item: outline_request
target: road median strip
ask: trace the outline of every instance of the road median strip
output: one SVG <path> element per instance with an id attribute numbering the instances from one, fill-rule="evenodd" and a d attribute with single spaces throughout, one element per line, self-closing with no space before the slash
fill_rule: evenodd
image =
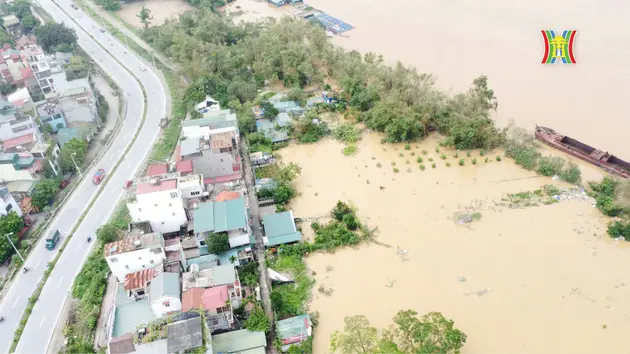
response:
<path id="1" fill-rule="evenodd" d="M 15 332 L 13 341 L 9 352 L 14 352 L 20 339 L 29 317 L 35 304 L 39 298 L 41 292 L 57 262 L 74 234 L 104 189 L 105 187 L 135 143 L 145 123 L 147 114 L 147 95 L 144 87 L 138 78 L 131 70 L 127 68 L 104 46 L 95 39 L 88 31 L 84 32 L 89 36 L 110 55 L 110 57 L 121 65 L 138 83 L 142 91 L 145 105 L 142 117 L 140 124 L 131 141 L 110 172 L 99 189 L 75 224 L 54 258 L 53 261 L 49 262 L 43 278 L 38 284 L 36 289 L 29 299 L 29 303 L 23 315 Z M 55 3 L 53 4 L 76 22 L 74 19 Z"/>

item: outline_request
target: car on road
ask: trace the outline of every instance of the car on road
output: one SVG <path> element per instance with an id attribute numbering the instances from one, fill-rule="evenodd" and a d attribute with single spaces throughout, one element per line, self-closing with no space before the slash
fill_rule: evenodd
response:
<path id="1" fill-rule="evenodd" d="M 78 6 L 75 4 L 71 4 L 71 7 L 75 9 L 78 9 Z"/>
<path id="2" fill-rule="evenodd" d="M 103 28 L 98 29 L 100 30 L 100 32 L 104 33 L 107 31 Z"/>
<path id="3" fill-rule="evenodd" d="M 103 169 L 98 169 L 95 173 L 92 180 L 95 185 L 99 185 L 105 176 L 105 170 Z"/>
<path id="4" fill-rule="evenodd" d="M 140 70 L 142 71 L 146 71 L 146 67 L 142 66 L 140 66 Z"/>
<path id="5" fill-rule="evenodd" d="M 60 189 L 62 190 L 68 186 L 70 182 L 68 179 L 63 179 L 65 180 L 60 181 L 59 186 Z"/>
<path id="6" fill-rule="evenodd" d="M 131 180 L 127 180 L 124 185 L 123 187 L 125 188 L 123 189 L 127 189 L 131 186 L 132 182 Z"/>
<path id="7" fill-rule="evenodd" d="M 46 249 L 51 250 L 53 250 L 58 242 L 60 237 L 60 233 L 59 230 L 55 230 L 55 232 L 51 235 L 49 235 L 46 239 Z"/>

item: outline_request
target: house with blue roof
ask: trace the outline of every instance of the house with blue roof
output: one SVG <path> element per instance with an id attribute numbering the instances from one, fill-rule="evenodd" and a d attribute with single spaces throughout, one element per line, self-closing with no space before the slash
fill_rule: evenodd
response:
<path id="1" fill-rule="evenodd" d="M 299 242 L 302 238 L 301 232 L 298 231 L 296 227 L 292 211 L 285 211 L 285 212 L 270 214 L 264 216 L 262 221 L 265 233 L 263 238 L 265 246 L 270 247 L 274 247 L 283 244 L 289 244 Z"/>
<path id="2" fill-rule="evenodd" d="M 240 246 L 247 245 L 251 243 L 248 215 L 244 197 L 218 202 L 208 202 L 199 204 L 193 214 L 194 232 L 199 243 L 203 246 L 207 237 L 217 233 L 227 233 L 229 239 L 230 247 L 233 248 Z"/>

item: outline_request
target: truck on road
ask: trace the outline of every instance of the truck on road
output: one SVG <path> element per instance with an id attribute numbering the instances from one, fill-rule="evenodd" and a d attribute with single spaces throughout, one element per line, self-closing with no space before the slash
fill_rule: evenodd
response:
<path id="1" fill-rule="evenodd" d="M 58 242 L 60 237 L 60 233 L 59 230 L 55 230 L 55 232 L 51 235 L 49 235 L 46 239 L 46 249 L 51 250 L 53 250 Z"/>
<path id="2" fill-rule="evenodd" d="M 92 180 L 95 185 L 99 185 L 104 177 L 105 176 L 105 172 L 104 169 L 98 169 L 95 173 Z"/>

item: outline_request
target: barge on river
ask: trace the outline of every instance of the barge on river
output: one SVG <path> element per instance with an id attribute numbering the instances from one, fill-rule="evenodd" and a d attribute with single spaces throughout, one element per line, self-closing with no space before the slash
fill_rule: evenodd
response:
<path id="1" fill-rule="evenodd" d="M 546 127 L 536 126 L 535 133 L 535 138 L 540 141 L 552 147 L 600 167 L 610 173 L 626 178 L 630 178 L 630 163 L 620 159 L 612 154 L 599 150 L 567 136 L 561 135 L 554 130 Z"/>

